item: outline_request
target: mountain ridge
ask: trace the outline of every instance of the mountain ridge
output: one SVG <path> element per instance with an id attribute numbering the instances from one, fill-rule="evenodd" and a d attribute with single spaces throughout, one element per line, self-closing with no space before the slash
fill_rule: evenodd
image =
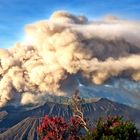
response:
<path id="1" fill-rule="evenodd" d="M 67 121 L 72 115 L 72 110 L 71 105 L 58 103 L 51 102 L 47 102 L 43 105 L 42 105 L 30 110 L 28 110 L 21 108 L 15 108 L 11 111 L 12 107 L 5 107 L 4 110 L 1 109 L 1 111 L 6 111 L 8 113 L 0 122 L 0 132 L 1 130 L 0 136 L 0 140 L 26 140 L 38 140 L 36 129 L 42 117 L 46 115 L 53 116 L 61 116 L 65 118 Z M 97 119 L 101 117 L 111 116 L 118 115 L 124 116 L 124 119 L 128 119 L 133 120 L 136 124 L 136 125 L 140 130 L 140 110 L 115 102 L 109 100 L 105 98 L 101 98 L 101 99 L 95 102 L 83 103 L 82 106 L 83 113 L 85 117 L 92 125 L 95 125 Z"/>

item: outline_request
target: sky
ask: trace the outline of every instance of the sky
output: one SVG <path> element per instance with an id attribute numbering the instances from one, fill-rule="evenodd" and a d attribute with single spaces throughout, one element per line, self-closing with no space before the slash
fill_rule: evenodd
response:
<path id="1" fill-rule="evenodd" d="M 7 48 L 12 47 L 13 44 L 21 40 L 24 34 L 24 28 L 25 24 L 31 23 L 40 20 L 49 18 L 49 17 L 54 11 L 59 10 L 64 10 L 75 14 L 88 16 L 87 17 L 91 20 L 98 20 L 105 16 L 106 15 L 114 15 L 118 17 L 123 19 L 134 20 L 140 20 L 140 0 L 60 0 L 62 1 L 54 0 L 0 0 L 0 48 Z"/>

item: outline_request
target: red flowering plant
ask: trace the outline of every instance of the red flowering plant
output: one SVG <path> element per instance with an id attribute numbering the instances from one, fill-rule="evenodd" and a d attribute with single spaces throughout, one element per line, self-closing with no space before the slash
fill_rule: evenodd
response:
<path id="1" fill-rule="evenodd" d="M 38 133 L 41 140 L 61 140 L 66 137 L 67 129 L 68 129 L 68 125 L 65 121 L 63 117 L 51 117 L 45 116 L 42 120 L 42 121 L 39 127 L 38 128 Z"/>

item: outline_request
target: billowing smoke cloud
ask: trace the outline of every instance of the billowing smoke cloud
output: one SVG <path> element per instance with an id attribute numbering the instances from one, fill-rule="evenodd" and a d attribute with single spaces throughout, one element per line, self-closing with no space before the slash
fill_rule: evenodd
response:
<path id="1" fill-rule="evenodd" d="M 126 75 L 136 81 L 140 81 L 140 23 L 136 22 L 122 21 L 112 17 L 100 22 L 90 22 L 86 17 L 82 16 L 77 16 L 70 14 L 66 12 L 56 12 L 46 21 L 42 21 L 25 26 L 26 35 L 24 41 L 15 45 L 16 46 L 9 49 L 1 49 L 0 52 L 0 73 L 1 77 L 0 86 L 0 107 L 4 106 L 7 102 L 16 98 L 17 94 L 21 96 L 21 104 L 34 103 L 38 103 L 41 95 L 42 97 L 48 93 L 52 94 L 61 95 L 68 94 L 63 91 L 62 85 L 63 81 L 69 78 L 69 76 L 79 73 L 81 74 L 81 76 L 95 84 L 101 84 L 111 77 L 123 76 Z"/>

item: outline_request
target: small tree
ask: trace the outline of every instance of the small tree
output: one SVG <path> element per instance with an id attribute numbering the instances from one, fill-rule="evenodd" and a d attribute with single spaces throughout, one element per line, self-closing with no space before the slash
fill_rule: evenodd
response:
<path id="1" fill-rule="evenodd" d="M 80 93 L 78 89 L 77 89 L 73 95 L 72 98 L 72 104 L 71 104 L 73 111 L 73 117 L 79 119 L 82 127 L 84 127 L 84 128 L 88 133 L 89 131 L 89 129 L 85 118 L 84 117 L 82 109 L 82 104 L 84 100 L 81 98 L 80 97 Z"/>

